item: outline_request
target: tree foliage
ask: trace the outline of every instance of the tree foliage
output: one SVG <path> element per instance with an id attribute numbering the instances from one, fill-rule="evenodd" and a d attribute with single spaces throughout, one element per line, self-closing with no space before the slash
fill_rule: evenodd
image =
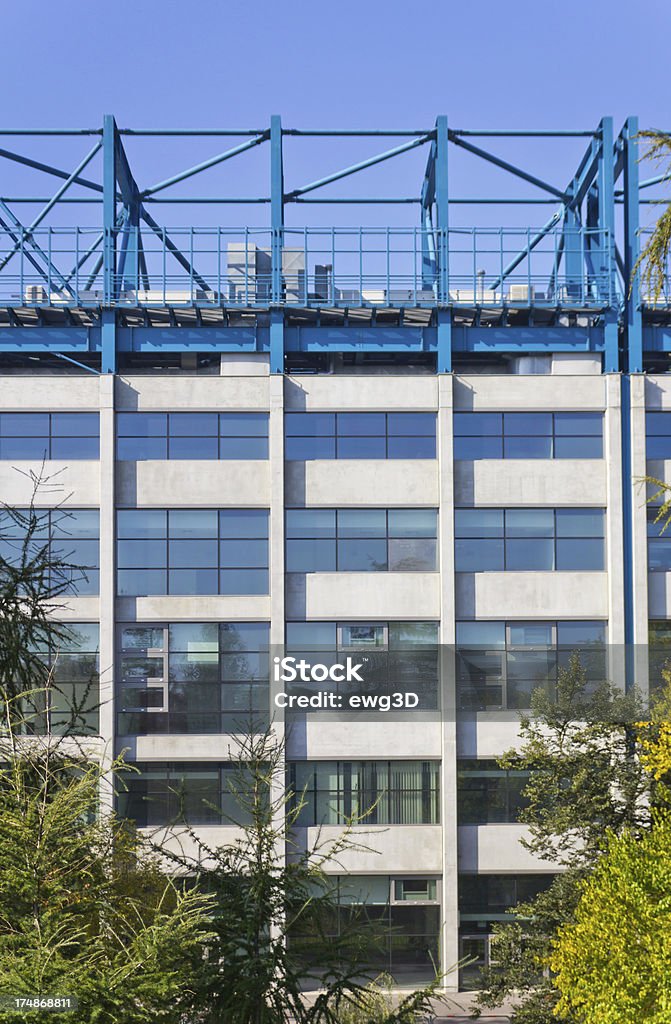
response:
<path id="1" fill-rule="evenodd" d="M 659 217 L 633 268 L 633 275 L 639 274 L 643 290 L 656 302 L 662 294 L 666 286 L 671 248 L 671 203 L 669 203 Z M 644 157 L 663 168 L 664 179 L 671 179 L 671 136 L 659 131 L 644 131 L 639 133 L 638 138 L 648 143 L 648 149 Z"/>
<path id="2" fill-rule="evenodd" d="M 493 1008 L 512 995 L 520 997 L 512 1018 L 515 1024 L 554 1024 L 565 1020 L 557 1006 L 559 993 L 549 972 L 550 940 L 572 916 L 580 898 L 580 886 L 608 847 L 608 831 L 617 834 L 630 827 L 637 831 L 649 828 L 651 816 L 649 800 L 650 778 L 637 755 L 636 724 L 642 716 L 642 706 L 635 695 L 625 694 L 607 683 L 591 684 L 578 657 L 574 655 L 567 668 L 559 671 L 556 699 L 540 689 L 533 694 L 531 715 L 521 716 L 519 749 L 508 751 L 499 761 L 502 767 L 530 772 L 524 794 L 528 803 L 518 818 L 529 830 L 522 844 L 539 858 L 560 869 L 548 889 L 512 909 L 514 921 L 494 925 L 493 952 L 498 966 L 482 972 L 479 1006 Z"/>
<path id="3" fill-rule="evenodd" d="M 358 921 L 338 935 L 329 927 L 338 908 L 327 868 L 336 868 L 345 851 L 364 848 L 351 820 L 334 839 L 319 838 L 309 849 L 302 831 L 296 825 L 303 803 L 302 795 L 288 792 L 285 786 L 284 747 L 271 730 L 264 734 L 240 736 L 240 746 L 232 753 L 236 767 L 229 785 L 234 810 L 228 822 L 238 828 L 234 839 L 219 848 L 207 844 L 199 832 L 186 826 L 181 831 L 183 853 L 171 855 L 178 869 L 192 875 L 216 899 L 213 933 L 198 998 L 200 1024 L 338 1024 L 374 1003 L 379 1007 L 378 993 L 366 989 L 367 974 L 362 964 L 366 950 L 380 933 Z M 409 1024 L 421 1012 L 427 1014 L 437 982 L 404 998 L 398 1006 L 372 1019 L 381 1024 Z M 157 833 L 159 849 L 163 848 L 163 834 Z M 316 996 L 306 999 L 306 993 L 318 991 Z"/>

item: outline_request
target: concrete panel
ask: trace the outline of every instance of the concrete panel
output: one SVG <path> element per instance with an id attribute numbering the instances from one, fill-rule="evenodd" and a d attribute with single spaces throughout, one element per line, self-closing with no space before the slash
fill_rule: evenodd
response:
<path id="1" fill-rule="evenodd" d="M 438 403 L 438 383 L 436 377 L 405 376 L 371 376 L 365 375 L 307 376 L 285 377 L 285 407 L 286 411 L 351 410 L 436 411 Z"/>
<path id="2" fill-rule="evenodd" d="M 88 374 L 84 376 L 70 375 L 11 375 L 0 377 L 0 409 L 6 411 L 14 410 L 23 412 L 39 410 L 48 411 L 97 411 L 99 407 L 99 375 Z"/>
<path id="3" fill-rule="evenodd" d="M 606 504 L 606 463 L 602 460 L 480 460 L 455 462 L 454 475 L 455 505 L 526 506 L 543 505 L 566 506 Z"/>
<path id="4" fill-rule="evenodd" d="M 457 756 L 467 758 L 496 758 L 507 750 L 517 746 L 520 742 L 519 723 L 519 713 L 514 711 L 499 711 L 468 714 L 460 714 L 457 719 Z"/>
<path id="5" fill-rule="evenodd" d="M 338 855 L 337 863 L 325 866 L 329 873 L 340 874 L 344 871 L 360 874 L 430 873 L 437 874 L 442 872 L 442 831 L 439 825 L 413 825 L 407 826 L 395 825 L 382 827 L 360 825 L 354 829 L 352 839 L 368 849 L 360 850 L 346 850 Z M 334 841 L 343 831 L 337 826 L 325 826 L 320 829 L 312 828 L 298 831 L 297 843 L 307 840 L 308 847 L 312 847 L 316 842 L 327 843 Z M 308 834 L 301 837 L 300 832 Z"/>
<path id="6" fill-rule="evenodd" d="M 603 572 L 509 572 L 457 573 L 456 599 L 457 617 L 494 619 L 507 618 L 551 619 L 556 618 L 607 618 L 609 609 L 607 583 L 607 574 Z"/>
<path id="7" fill-rule="evenodd" d="M 235 755 L 236 751 L 232 751 L 232 736 L 227 734 L 181 735 L 121 736 L 117 738 L 117 750 L 126 749 L 126 761 L 186 761 L 190 760 L 220 762 L 230 761 Z"/>
<path id="8" fill-rule="evenodd" d="M 544 872 L 553 873 L 557 872 L 557 867 L 534 856 L 522 846 L 520 841 L 527 833 L 526 827 L 516 824 L 495 824 L 497 825 L 463 826 L 458 827 L 458 856 L 459 870 L 463 872 L 500 873 Z"/>
<path id="9" fill-rule="evenodd" d="M 513 410 L 564 410 L 604 410 L 606 400 L 603 376 L 535 375 L 466 375 L 455 378 L 454 405 L 455 411 Z"/>
<path id="10" fill-rule="evenodd" d="M 402 507 L 415 505 L 437 507 L 439 500 L 439 474 L 437 460 L 318 460 L 305 462 L 287 462 L 285 475 L 286 504 L 332 507 L 363 506 Z"/>
<path id="11" fill-rule="evenodd" d="M 207 859 L 201 857 L 201 853 L 198 842 L 185 830 L 176 827 L 161 829 L 152 827 L 138 829 L 139 833 L 151 840 L 156 848 L 160 848 L 172 854 L 207 866 Z M 240 838 L 241 830 L 233 826 L 199 826 L 193 830 L 205 848 L 215 849 L 221 846 L 232 844 L 236 839 Z M 166 859 L 166 867 L 174 872 L 174 863 Z"/>
<path id="12" fill-rule="evenodd" d="M 198 621 L 261 621 L 269 619 L 270 609 L 270 598 L 265 595 L 223 595 L 201 596 L 159 595 L 155 596 L 117 598 L 116 607 L 117 621 L 152 621 L 156 622 L 189 620 Z"/>
<path id="13" fill-rule="evenodd" d="M 651 619 L 662 619 L 671 618 L 671 573 L 665 572 L 649 572 L 648 577 L 648 593 L 649 615 Z"/>
<path id="14" fill-rule="evenodd" d="M 305 617 L 310 619 L 417 620 L 440 618 L 440 582 L 438 573 L 389 572 L 379 573 L 332 572 L 305 574 Z M 287 615 L 293 615 L 296 604 L 296 591 L 292 595 L 294 606 L 291 610 L 287 609 Z"/>
<path id="15" fill-rule="evenodd" d="M 267 410 L 269 406 L 269 378 L 257 376 L 241 377 L 216 377 L 123 375 L 116 379 L 115 399 L 117 411 L 171 410 L 206 411 L 232 409 L 246 411 Z"/>
<path id="16" fill-rule="evenodd" d="M 206 460 L 149 460 L 137 462 L 118 462 L 116 472 L 118 504 L 165 507 L 180 506 L 232 507 L 245 506 L 270 507 L 270 470 L 268 461 Z"/>
<path id="17" fill-rule="evenodd" d="M 57 612 L 53 617 L 59 620 L 70 622 L 96 622 L 100 620 L 100 598 L 96 595 L 91 596 L 67 597 L 59 600 Z"/>
<path id="18" fill-rule="evenodd" d="M 100 466 L 97 460 L 73 460 L 69 462 L 52 460 L 44 462 L 31 460 L 14 462 L 0 461 L 0 493 L 4 501 L 11 505 L 29 505 L 33 496 L 35 479 L 41 475 L 45 482 L 35 495 L 34 502 L 37 507 L 52 507 L 58 504 L 74 507 L 97 507 L 100 503 Z"/>
<path id="19" fill-rule="evenodd" d="M 314 715 L 294 716 L 287 728 L 287 759 L 356 759 L 363 756 L 367 759 L 388 759 L 392 757 L 406 759 L 441 758 L 441 722 L 420 719 L 419 715 L 400 719 L 381 714 L 375 720 L 360 721 L 351 716 L 350 720 L 318 718 Z"/>
<path id="20" fill-rule="evenodd" d="M 649 375 L 645 374 L 645 405 L 648 410 L 664 410 L 671 411 L 671 382 L 667 375 L 651 374 Z"/>

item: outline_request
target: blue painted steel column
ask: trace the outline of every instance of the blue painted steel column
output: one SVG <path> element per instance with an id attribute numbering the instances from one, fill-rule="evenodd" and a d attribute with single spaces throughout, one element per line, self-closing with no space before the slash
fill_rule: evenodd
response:
<path id="1" fill-rule="evenodd" d="M 284 191 L 281 117 L 272 114 L 270 132 L 271 172 L 271 311 L 270 334 L 270 373 L 284 373 L 284 317 L 282 304 L 282 264 L 284 233 Z"/>
<path id="2" fill-rule="evenodd" d="M 643 341 L 640 284 L 638 273 L 633 279 L 633 271 L 640 253 L 639 222 L 639 172 L 637 159 L 635 138 L 638 132 L 638 117 L 631 117 L 626 120 L 623 132 L 624 154 L 624 218 L 625 240 L 624 264 L 628 368 L 629 372 L 643 372 Z"/>
<path id="3" fill-rule="evenodd" d="M 609 308 L 605 316 L 605 327 L 604 372 L 617 372 L 619 368 L 619 337 L 615 290 L 615 253 L 614 164 L 613 141 L 613 121 L 611 117 L 604 117 L 600 123 L 601 145 L 598 176 L 598 229 L 603 233 L 599 240 L 598 285 L 600 289 L 607 288 L 609 299 Z"/>
<path id="4" fill-rule="evenodd" d="M 434 164 L 438 278 L 438 304 L 437 325 L 438 335 L 437 372 L 442 373 L 452 372 L 451 311 L 449 307 L 449 198 L 448 175 L 448 123 L 446 115 L 439 115 L 436 121 L 436 147 Z"/>
<path id="5" fill-rule="evenodd" d="M 103 282 L 102 343 L 102 373 L 112 373 L 116 372 L 116 320 L 114 308 L 114 301 L 116 286 L 116 244 L 115 233 L 116 211 L 116 127 L 113 115 L 105 115 L 103 125 Z"/>
<path id="6" fill-rule="evenodd" d="M 629 688 L 635 684 L 634 671 L 635 667 L 634 650 L 634 582 L 633 559 L 633 520 L 632 511 L 633 493 L 632 470 L 631 417 L 630 375 L 624 372 L 621 377 L 621 437 L 622 459 L 623 553 L 625 668 L 625 686 Z"/>

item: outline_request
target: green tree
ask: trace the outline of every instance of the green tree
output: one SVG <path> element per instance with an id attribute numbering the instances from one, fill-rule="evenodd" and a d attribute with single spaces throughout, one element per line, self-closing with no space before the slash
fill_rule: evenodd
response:
<path id="1" fill-rule="evenodd" d="M 668 262 L 671 249 L 671 203 L 667 203 L 640 254 L 634 268 L 634 274 L 640 274 L 641 283 L 645 292 L 652 297 L 653 302 L 657 301 L 665 288 L 668 274 Z M 663 173 L 666 179 L 671 179 L 671 136 L 659 131 L 645 131 L 638 134 L 638 138 L 648 143 L 648 150 L 643 157 L 664 168 Z"/>
<path id="2" fill-rule="evenodd" d="M 521 748 L 510 751 L 499 760 L 502 767 L 530 772 L 524 794 L 528 803 L 518 818 L 529 830 L 523 845 L 537 856 L 560 870 L 547 890 L 513 909 L 515 920 L 495 925 L 494 949 L 498 967 L 482 972 L 482 991 L 478 998 L 480 1007 L 497 1007 L 505 997 L 519 995 L 519 1003 L 512 1017 L 515 1024 L 550 1024 L 565 1019 L 556 1013 L 559 994 L 550 975 L 548 957 L 550 940 L 571 918 L 580 897 L 580 884 L 608 848 L 608 831 L 617 834 L 630 827 L 638 831 L 650 828 L 650 779 L 638 756 L 636 724 L 644 713 L 636 695 L 624 694 L 605 682 L 592 686 L 578 657 L 574 656 L 566 669 L 559 672 L 556 699 L 540 689 L 533 694 L 531 714 L 520 718 Z"/>
<path id="3" fill-rule="evenodd" d="M 380 933 L 358 921 L 335 938 L 329 925 L 338 909 L 327 871 L 347 849 L 362 848 L 350 821 L 335 840 L 318 839 L 312 849 L 306 849 L 295 832 L 303 798 L 286 790 L 285 782 L 284 747 L 271 730 L 262 735 L 244 734 L 234 757 L 235 770 L 229 785 L 232 807 L 227 823 L 237 825 L 237 839 L 220 847 L 209 846 L 189 824 L 182 825 L 183 849 L 195 849 L 195 853 L 172 855 L 178 871 L 189 873 L 216 901 L 212 938 L 198 996 L 200 1024 L 340 1024 L 358 1010 L 366 1012 L 377 995 L 364 987 L 368 978 L 362 960 Z M 372 1019 L 381 1024 L 406 1024 L 431 1011 L 431 999 L 439 979 L 433 984 L 404 998 L 398 1006 Z M 317 990 L 316 998 L 306 998 L 306 993 Z M 163 830 L 157 834 L 160 849 Z"/>
<path id="4" fill-rule="evenodd" d="M 183 894 L 164 874 L 154 853 L 101 802 L 102 787 L 120 770 L 120 765 L 103 766 L 99 744 L 78 737 L 78 709 L 73 707 L 61 735 L 51 735 L 47 709 L 56 688 L 47 655 L 69 638 L 69 628 L 57 619 L 63 600 L 71 593 L 80 572 L 54 544 L 52 526 L 61 514 L 60 539 L 67 533 L 67 512 L 64 508 L 48 517 L 33 503 L 25 510 L 2 507 L 0 526 L 0 993 L 26 997 L 70 996 L 78 999 L 77 1024 L 138 1024 L 151 1021 L 180 1022 L 191 1004 L 207 938 L 210 901 L 196 892 Z M 1 1021 L 35 1020 L 35 1012 L 2 1011 Z M 36 493 L 45 480 L 35 478 Z"/>

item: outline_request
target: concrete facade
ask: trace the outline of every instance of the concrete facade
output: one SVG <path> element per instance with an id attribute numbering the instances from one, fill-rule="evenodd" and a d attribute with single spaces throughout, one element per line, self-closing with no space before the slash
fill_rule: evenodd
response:
<path id="1" fill-rule="evenodd" d="M 103 746 L 111 757 L 122 741 L 115 734 L 116 624 L 261 620 L 270 624 L 270 644 L 283 645 L 287 620 L 367 622 L 436 621 L 442 645 L 454 645 L 457 620 L 604 620 L 611 645 L 624 643 L 623 502 L 630 500 L 633 524 L 635 642 L 647 643 L 648 618 L 671 618 L 671 573 L 648 573 L 644 495 L 622 476 L 621 376 L 594 374 L 591 361 L 560 362 L 550 375 L 358 375 L 270 376 L 265 357 L 222 357 L 221 375 L 25 376 L 0 377 L 0 411 L 100 411 L 100 461 L 46 463 L 62 487 L 59 497 L 73 507 L 100 508 L 100 594 L 70 599 L 64 618 L 100 622 L 101 726 Z M 476 713 L 457 720 L 454 685 L 448 674 L 442 685 L 443 720 L 335 723 L 312 718 L 288 743 L 289 760 L 428 760 L 440 762 L 440 824 L 372 827 L 365 839 L 372 851 L 347 853 L 342 868 L 356 875 L 409 876 L 423 874 L 439 880 L 442 897 L 442 958 L 447 966 L 459 958 L 458 874 L 539 874 L 549 870 L 520 847 L 520 825 L 459 825 L 457 814 L 457 757 L 492 759 L 516 741 L 517 713 Z M 270 509 L 270 594 L 254 595 L 118 597 L 115 584 L 115 508 L 223 508 L 227 506 Z M 439 569 L 435 572 L 320 572 L 285 575 L 284 508 L 438 508 Z M 454 507 L 598 507 L 606 509 L 606 560 L 604 571 L 456 573 L 454 557 Z M 115 461 L 115 414 L 121 411 L 267 411 L 270 416 L 268 461 Z M 437 458 L 433 460 L 327 460 L 284 462 L 284 414 L 291 411 L 377 411 L 437 413 Z M 604 459 L 453 461 L 453 416 L 455 411 L 564 411 L 604 413 Z M 144 762 L 226 760 L 229 739 L 221 734 L 124 737 L 131 757 Z M 671 381 L 653 376 L 632 378 L 632 478 L 645 475 L 645 409 L 671 410 Z M 41 471 L 38 462 L 0 463 L 0 489 L 7 504 L 24 505 L 30 498 L 29 474 Z M 671 462 L 649 463 L 647 470 L 669 480 Z M 203 830 L 212 844 L 231 830 L 209 827 Z"/>

